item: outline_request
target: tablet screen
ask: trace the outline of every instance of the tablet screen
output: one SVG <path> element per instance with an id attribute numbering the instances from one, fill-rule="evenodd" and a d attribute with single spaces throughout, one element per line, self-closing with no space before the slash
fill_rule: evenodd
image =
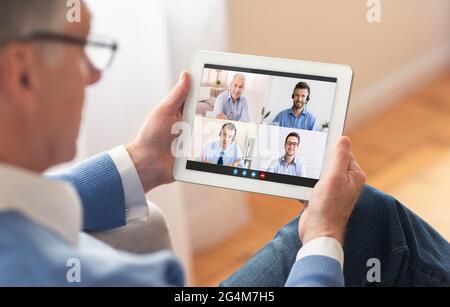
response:
<path id="1" fill-rule="evenodd" d="M 336 88 L 337 79 L 332 77 L 311 75 L 256 69 L 206 64 L 203 69 L 195 115 L 193 133 L 193 143 L 191 155 L 186 164 L 187 169 L 260 180 L 312 187 L 317 183 L 322 169 Z"/>

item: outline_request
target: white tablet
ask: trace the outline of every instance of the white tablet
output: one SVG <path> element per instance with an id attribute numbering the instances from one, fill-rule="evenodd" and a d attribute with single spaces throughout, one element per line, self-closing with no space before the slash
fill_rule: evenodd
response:
<path id="1" fill-rule="evenodd" d="M 352 79 L 352 71 L 350 66 L 234 54 L 199 51 L 191 66 L 191 90 L 183 110 L 183 124 L 171 131 L 181 134 L 172 149 L 176 156 L 173 173 L 176 180 L 213 186 L 308 200 L 313 188 L 327 168 L 332 149 L 343 131 Z"/>

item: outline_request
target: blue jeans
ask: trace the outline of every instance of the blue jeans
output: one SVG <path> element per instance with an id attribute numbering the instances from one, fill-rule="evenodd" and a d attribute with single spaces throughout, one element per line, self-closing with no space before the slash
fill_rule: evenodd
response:
<path id="1" fill-rule="evenodd" d="M 393 198 L 367 185 L 361 194 L 349 221 L 344 246 L 345 261 L 344 267 L 345 286 L 443 286 L 450 287 L 450 244 L 424 221 Z M 280 287 L 284 286 L 301 244 L 298 235 L 298 217 L 280 230 L 275 237 L 241 268 L 229 278 L 221 283 L 222 286 L 267 286 Z M 381 281 L 370 283 L 367 278 L 368 271 L 375 266 L 367 261 L 372 258 L 376 258 L 380 261 Z"/>

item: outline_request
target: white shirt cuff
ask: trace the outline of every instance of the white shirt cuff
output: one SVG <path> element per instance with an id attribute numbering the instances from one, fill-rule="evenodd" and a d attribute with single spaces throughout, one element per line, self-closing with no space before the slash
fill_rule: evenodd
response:
<path id="1" fill-rule="evenodd" d="M 121 178 L 123 186 L 125 199 L 126 217 L 127 222 L 136 219 L 146 217 L 150 214 L 141 181 L 134 164 L 125 146 L 119 146 L 107 152 L 115 164 Z"/>
<path id="2" fill-rule="evenodd" d="M 336 239 L 329 237 L 320 237 L 312 240 L 306 243 L 299 251 L 297 255 L 297 261 L 308 256 L 325 256 L 334 259 L 339 262 L 342 270 L 343 270 L 344 258 L 344 252 L 342 247 L 340 243 Z"/>

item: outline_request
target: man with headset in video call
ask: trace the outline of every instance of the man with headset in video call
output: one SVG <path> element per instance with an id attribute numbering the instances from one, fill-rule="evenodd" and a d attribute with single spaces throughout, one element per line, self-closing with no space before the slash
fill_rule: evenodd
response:
<path id="1" fill-rule="evenodd" d="M 313 114 L 312 114 L 304 109 L 310 100 L 310 96 L 311 92 L 310 87 L 306 82 L 300 82 L 296 84 L 292 94 L 293 103 L 292 107 L 280 112 L 274 119 L 273 123 L 277 124 L 281 127 L 285 127 L 290 128 L 306 130 L 317 130 L 316 124 L 316 120 Z"/>
<path id="2" fill-rule="evenodd" d="M 237 127 L 232 123 L 229 122 L 224 124 L 221 128 L 219 135 L 220 139 L 219 140 L 206 145 L 204 148 L 202 156 L 202 161 L 215 164 L 222 165 L 237 167 L 244 167 L 242 160 L 242 153 L 240 148 L 236 143 Z"/>

